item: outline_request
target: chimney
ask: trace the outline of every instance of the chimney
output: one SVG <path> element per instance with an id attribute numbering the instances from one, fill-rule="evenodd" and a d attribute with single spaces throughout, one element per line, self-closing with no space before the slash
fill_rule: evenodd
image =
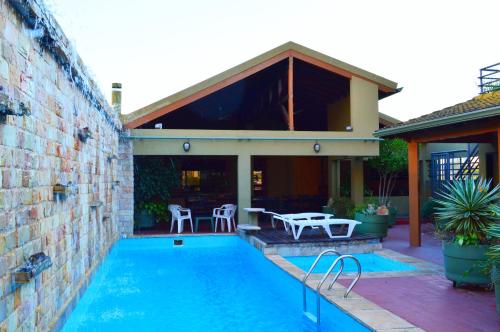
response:
<path id="1" fill-rule="evenodd" d="M 119 114 L 121 113 L 121 97 L 122 93 L 121 88 L 122 90 L 122 84 L 120 83 L 112 83 L 112 94 L 111 101 L 113 109 Z"/>

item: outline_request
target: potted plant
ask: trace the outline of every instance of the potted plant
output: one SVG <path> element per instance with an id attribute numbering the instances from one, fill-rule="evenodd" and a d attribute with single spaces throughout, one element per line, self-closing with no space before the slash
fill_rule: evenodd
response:
<path id="1" fill-rule="evenodd" d="M 141 207 L 138 209 L 138 213 L 135 219 L 136 221 L 136 227 L 140 229 L 153 227 L 156 223 L 162 220 L 167 220 L 168 216 L 168 210 L 166 204 L 146 202 L 148 203 L 142 203 Z"/>
<path id="2" fill-rule="evenodd" d="M 445 271 L 446 277 L 453 282 L 454 287 L 462 283 L 467 284 L 484 285 L 489 284 L 490 278 L 484 270 L 489 242 L 487 231 L 489 227 L 499 220 L 496 204 L 500 204 L 500 185 L 491 188 L 491 180 L 487 181 L 483 179 L 474 180 L 471 176 L 463 180 L 456 180 L 445 186 L 445 190 L 439 193 L 435 200 L 437 204 L 436 211 L 436 218 L 441 228 L 437 228 L 443 239 L 443 248 Z"/>
<path id="3" fill-rule="evenodd" d="M 355 231 L 360 234 L 369 234 L 381 238 L 387 237 L 388 222 L 387 224 L 387 215 L 381 215 L 377 214 L 377 210 L 374 204 L 360 204 L 355 207 L 354 212 L 354 219 L 361 222 L 361 224 L 356 226 Z"/>
<path id="4" fill-rule="evenodd" d="M 380 145 L 379 156 L 376 157 L 369 160 L 369 165 L 378 171 L 379 177 L 378 210 L 376 214 L 391 216 L 386 218 L 387 222 L 391 222 L 395 223 L 395 213 L 398 212 L 394 209 L 391 211 L 389 207 L 389 200 L 396 184 L 397 177 L 400 172 L 407 168 L 408 161 L 407 160 L 407 143 L 401 139 L 388 139 L 381 142 Z"/>
<path id="5" fill-rule="evenodd" d="M 495 290 L 496 304 L 496 309 L 498 314 L 500 314 L 500 223 L 495 223 L 490 226 L 487 233 L 491 238 L 492 245 L 488 248 L 487 255 L 488 259 L 491 264 L 491 276 L 493 285 Z M 500 216 L 500 207 L 497 206 L 496 212 L 497 216 Z"/>

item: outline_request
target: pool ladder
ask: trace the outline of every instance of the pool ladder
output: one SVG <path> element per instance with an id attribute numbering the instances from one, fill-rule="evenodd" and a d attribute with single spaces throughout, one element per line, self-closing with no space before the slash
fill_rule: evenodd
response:
<path id="1" fill-rule="evenodd" d="M 322 286 L 335 267 L 340 263 L 340 268 L 328 286 L 329 291 L 333 286 L 343 271 L 345 259 L 353 259 L 357 266 L 357 274 L 344 294 L 344 298 L 346 298 L 361 277 L 361 265 L 358 259 L 351 255 L 342 255 L 335 250 L 331 249 L 327 249 L 320 253 L 316 259 L 311 266 L 309 270 L 302 280 L 303 288 L 303 310 L 305 315 L 312 320 L 316 322 L 319 327 L 320 323 L 320 298 L 321 300 L 320 291 Z M 335 260 L 331 265 L 318 284 L 316 288 L 317 314 L 316 318 L 309 312 L 307 312 L 307 306 L 306 291 L 307 287 L 306 282 L 323 255 L 328 254 L 326 253 L 330 253 L 338 256 Z"/>

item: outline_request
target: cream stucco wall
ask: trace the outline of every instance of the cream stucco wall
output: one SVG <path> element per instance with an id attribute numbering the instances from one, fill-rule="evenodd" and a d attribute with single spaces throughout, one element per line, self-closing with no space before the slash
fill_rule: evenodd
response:
<path id="1" fill-rule="evenodd" d="M 351 125 L 353 128 L 353 133 L 356 135 L 367 136 L 371 136 L 379 127 L 378 102 L 378 87 L 374 84 L 365 80 L 353 76 L 350 83 L 350 95 Z"/>
<path id="2" fill-rule="evenodd" d="M 350 97 L 349 95 L 331 104 L 329 104 L 327 108 L 328 130 L 335 131 L 345 131 L 347 125 L 351 125 L 350 101 Z"/>
<path id="3" fill-rule="evenodd" d="M 192 144 L 189 154 L 198 155 L 240 155 L 244 154 L 251 155 L 302 156 L 376 156 L 378 152 L 378 141 L 365 141 L 364 139 L 373 137 L 371 133 L 347 132 L 318 132 L 262 131 L 199 130 L 136 129 L 131 131 L 132 137 L 136 137 L 134 141 L 134 155 L 184 155 L 185 153 L 182 147 L 182 143 L 188 141 Z M 320 152 L 316 153 L 312 148 L 316 140 L 321 146 Z"/>

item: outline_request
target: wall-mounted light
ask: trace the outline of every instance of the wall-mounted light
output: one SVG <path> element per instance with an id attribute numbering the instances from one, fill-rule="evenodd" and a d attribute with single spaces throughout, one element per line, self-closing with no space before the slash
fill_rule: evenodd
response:
<path id="1" fill-rule="evenodd" d="M 314 151 L 317 153 L 319 153 L 321 148 L 320 144 L 316 142 L 313 146 Z"/>
<path id="2" fill-rule="evenodd" d="M 190 142 L 187 141 L 183 143 L 183 149 L 186 153 L 187 152 L 189 151 L 191 146 Z"/>
<path id="3" fill-rule="evenodd" d="M 353 131 L 353 127 L 351 125 L 347 125 L 349 126 L 346 126 L 346 131 L 352 132 Z"/>
<path id="4" fill-rule="evenodd" d="M 155 129 L 162 129 L 163 127 L 162 123 L 157 123 L 154 125 Z"/>

